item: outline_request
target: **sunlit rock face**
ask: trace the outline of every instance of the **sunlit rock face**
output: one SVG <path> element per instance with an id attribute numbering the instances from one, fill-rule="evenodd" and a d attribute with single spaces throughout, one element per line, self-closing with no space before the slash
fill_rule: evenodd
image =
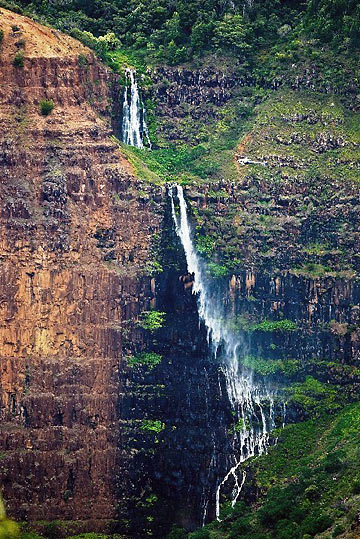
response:
<path id="1" fill-rule="evenodd" d="M 4 31 L 0 69 L 1 83 L 0 105 L 2 178 L 0 190 L 1 210 L 1 352 L 1 453 L 1 485 L 9 514 L 20 520 L 80 520 L 79 529 L 104 530 L 109 522 L 117 519 L 119 492 L 116 469 L 127 474 L 129 455 L 121 450 L 118 401 L 123 389 L 123 371 L 127 368 L 122 359 L 123 327 L 151 300 L 150 278 L 137 276 L 148 260 L 151 236 L 159 227 L 159 218 L 138 195 L 141 183 L 134 178 L 132 168 L 109 137 L 111 130 L 108 119 L 100 119 L 97 111 L 105 112 L 111 97 L 111 76 L 86 48 L 73 40 L 16 14 L 1 10 L 1 24 Z M 19 36 L 26 40 L 24 68 L 17 68 L 12 64 Z M 56 106 L 48 117 L 40 113 L 40 101 L 51 98 Z M 87 61 L 87 70 L 77 60 L 81 53 Z M 133 340 L 141 342 L 141 333 L 134 331 Z M 93 105 L 87 103 L 91 94 Z"/>

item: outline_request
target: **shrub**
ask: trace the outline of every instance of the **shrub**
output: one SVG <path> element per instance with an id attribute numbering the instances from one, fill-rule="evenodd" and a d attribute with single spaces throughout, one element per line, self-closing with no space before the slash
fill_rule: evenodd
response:
<path id="1" fill-rule="evenodd" d="M 216 278 L 220 278 L 224 277 L 229 273 L 227 268 L 226 266 L 217 264 L 213 262 L 209 262 L 208 264 L 208 268 L 211 275 Z"/>
<path id="2" fill-rule="evenodd" d="M 45 100 L 47 99 L 40 101 L 40 110 L 42 115 L 45 116 L 49 115 L 52 111 L 54 107 L 54 104 L 52 100 Z"/>
<path id="3" fill-rule="evenodd" d="M 3 41 L 4 33 L 2 29 L 0 29 L 0 43 Z"/>
<path id="4" fill-rule="evenodd" d="M 196 247 L 198 252 L 207 256 L 211 256 L 212 253 L 214 249 L 216 241 L 216 237 L 198 235 L 196 242 Z"/>
<path id="5" fill-rule="evenodd" d="M 146 264 L 145 269 L 148 274 L 152 276 L 152 275 L 163 272 L 163 268 L 161 264 L 161 263 L 156 260 L 153 260 Z"/>
<path id="6" fill-rule="evenodd" d="M 236 520 L 232 525 L 230 531 L 229 538 L 234 539 L 236 539 L 246 533 L 251 531 L 251 527 L 250 523 L 249 518 L 244 517 Z"/>
<path id="7" fill-rule="evenodd" d="M 303 408 L 308 413 L 317 418 L 323 411 L 330 412 L 336 410 L 339 406 L 337 400 L 339 397 L 335 387 L 330 384 L 325 384 L 308 375 L 303 383 L 295 383 L 287 389 L 291 396 L 292 401 Z"/>
<path id="8" fill-rule="evenodd" d="M 334 538 L 335 538 L 344 533 L 346 530 L 345 526 L 341 524 L 337 524 L 339 525 L 336 525 L 333 531 L 332 536 Z"/>
<path id="9" fill-rule="evenodd" d="M 305 489 L 305 495 L 309 500 L 314 501 L 320 498 L 320 491 L 317 485 L 310 485 L 309 487 Z"/>
<path id="10" fill-rule="evenodd" d="M 279 521 L 276 526 L 276 539 L 300 539 L 300 529 L 298 524 L 289 520 L 285 519 Z"/>
<path id="11" fill-rule="evenodd" d="M 210 537 L 209 531 L 203 528 L 204 529 L 200 529 L 193 532 L 188 535 L 188 539 L 209 539 Z"/>
<path id="12" fill-rule="evenodd" d="M 22 51 L 19 51 L 15 56 L 13 61 L 13 65 L 18 68 L 20 68 L 24 67 L 24 55 Z"/>
<path id="13" fill-rule="evenodd" d="M 167 536 L 167 539 L 186 539 L 187 535 L 184 529 L 174 526 L 170 532 Z"/>
<path id="14" fill-rule="evenodd" d="M 355 494 L 360 494 L 360 475 L 356 477 L 355 478 L 352 484 L 352 492 Z"/>
<path id="15" fill-rule="evenodd" d="M 14 521 L 7 519 L 2 519 L 4 520 L 0 520 L 0 535 L 1 539 L 18 539 L 20 536 L 20 534 L 18 526 Z"/>
<path id="16" fill-rule="evenodd" d="M 268 493 L 267 497 L 263 506 L 259 511 L 260 520 L 263 524 L 271 526 L 275 525 L 280 520 L 286 519 L 291 513 L 291 512 L 296 505 L 297 496 L 302 492 L 302 486 L 299 484 L 291 484 L 284 488 L 277 486 L 273 487 Z"/>
<path id="17" fill-rule="evenodd" d="M 145 366 L 152 370 L 156 365 L 160 364 L 162 360 L 162 356 L 158 354 L 150 352 L 143 352 L 134 356 L 128 356 L 125 358 L 127 363 L 129 367 L 138 366 Z"/>
<path id="18" fill-rule="evenodd" d="M 343 451 L 336 451 L 327 455 L 323 463 L 325 471 L 329 472 L 330 473 L 334 473 L 339 471 L 343 468 L 343 464 L 342 460 L 345 456 Z"/>
<path id="19" fill-rule="evenodd" d="M 273 526 L 277 521 L 285 518 L 291 510 L 294 502 L 292 498 L 287 494 L 286 489 L 283 490 L 279 487 L 273 487 L 269 492 L 269 493 L 263 507 L 259 511 L 260 521 L 264 524 L 268 526 Z"/>
<path id="20" fill-rule="evenodd" d="M 151 333 L 163 327 L 164 322 L 166 313 L 158 311 L 145 311 L 141 314 L 142 318 L 138 325 L 144 329 L 148 329 Z"/>
<path id="21" fill-rule="evenodd" d="M 296 323 L 288 319 L 277 321 L 267 320 L 265 319 L 259 323 L 251 326 L 250 329 L 253 331 L 275 332 L 280 331 L 294 331 L 298 329 L 298 327 Z"/>
<path id="22" fill-rule="evenodd" d="M 300 505 L 296 505 L 291 511 L 289 514 L 289 518 L 293 521 L 300 524 L 304 519 L 306 517 L 308 510 L 303 507 Z"/>
<path id="23" fill-rule="evenodd" d="M 27 41 L 23 38 L 21 39 L 19 39 L 15 44 L 18 49 L 25 48 L 26 42 Z"/>
<path id="24" fill-rule="evenodd" d="M 86 55 L 82 53 L 80 53 L 78 57 L 78 65 L 82 68 L 86 69 L 87 68 L 89 63 L 88 59 Z"/>
<path id="25" fill-rule="evenodd" d="M 315 515 L 313 514 L 306 517 L 301 526 L 301 530 L 303 534 L 308 534 L 313 536 L 324 531 L 332 525 L 332 519 L 328 514 L 320 514 Z"/>
<path id="26" fill-rule="evenodd" d="M 142 420 L 141 429 L 142 430 L 149 432 L 154 432 L 158 434 L 159 433 L 165 429 L 165 424 L 159 420 L 144 420 L 146 419 Z"/>
<path id="27" fill-rule="evenodd" d="M 61 537 L 61 533 L 60 524 L 58 521 L 55 520 L 47 523 L 46 524 L 44 528 L 44 532 L 47 538 L 50 539 L 56 539 L 60 537 Z"/>
<path id="28" fill-rule="evenodd" d="M 229 13 L 224 16 L 223 20 L 218 22 L 215 26 L 214 31 L 214 36 L 213 41 L 216 48 L 221 48 L 225 50 L 232 50 L 234 53 L 242 55 L 250 49 L 250 45 L 248 44 L 249 30 L 245 20 L 240 14 L 229 14 Z"/>

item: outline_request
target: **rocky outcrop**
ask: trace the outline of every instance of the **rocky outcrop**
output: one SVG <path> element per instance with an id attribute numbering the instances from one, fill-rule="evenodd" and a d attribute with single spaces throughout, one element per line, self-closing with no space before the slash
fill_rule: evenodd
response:
<path id="1" fill-rule="evenodd" d="M 197 69 L 161 67 L 147 71 L 152 83 L 145 96 L 149 98 L 156 104 L 157 134 L 160 143 L 165 145 L 169 142 L 196 142 L 199 136 L 200 126 L 221 119 L 221 109 L 229 103 L 234 97 L 239 96 L 243 88 L 255 84 L 250 76 L 236 74 L 234 68 L 227 68 L 223 65 L 220 69 L 218 66 L 209 66 Z M 191 129 L 192 124 L 197 126 L 196 130 Z"/>
<path id="2" fill-rule="evenodd" d="M 152 90 L 152 95 L 159 100 L 166 101 L 167 105 L 173 109 L 181 104 L 198 105 L 209 103 L 219 106 L 223 105 L 234 96 L 236 88 L 253 84 L 255 82 L 249 77 L 236 75 L 230 71 L 227 73 L 211 67 L 200 69 L 190 69 L 158 67 L 153 71 L 148 71 L 153 83 Z"/>
<path id="3" fill-rule="evenodd" d="M 238 115 L 238 121 L 240 125 L 256 103 L 260 102 L 265 96 L 274 91 L 292 90 L 298 92 L 310 92 L 316 95 L 342 95 L 348 106 L 354 111 L 358 112 L 357 88 L 355 79 L 349 78 L 340 86 L 337 81 L 330 81 L 326 72 L 316 62 L 287 65 L 278 73 L 264 71 L 261 66 L 250 66 L 240 61 L 230 60 L 225 57 L 210 56 L 189 66 L 172 67 L 164 66 L 148 69 L 151 84 L 146 92 L 146 97 L 155 102 L 158 144 L 164 146 L 169 143 L 201 143 L 208 140 L 207 134 L 212 132 L 210 125 L 216 130 L 216 123 L 224 121 L 224 112 L 231 111 Z M 315 150 L 322 153 L 328 145 L 336 148 L 344 144 L 344 140 L 328 140 L 326 138 L 313 141 Z M 305 115 L 309 124 L 314 125 L 320 119 L 313 112 L 309 114 L 298 112 L 294 115 L 301 120 Z M 299 134 L 298 140 L 304 135 Z"/>
<path id="4" fill-rule="evenodd" d="M 257 117 L 251 129 L 243 138 L 237 149 L 235 164 L 237 168 L 236 181 L 225 178 L 188 189 L 188 196 L 192 201 L 200 238 L 210 242 L 214 263 L 227 265 L 230 273 L 245 269 L 262 270 L 274 276 L 284 271 L 311 277 L 332 276 L 346 279 L 355 277 L 359 272 L 358 248 L 360 240 L 358 182 L 359 174 L 358 143 L 350 124 L 356 118 L 333 99 L 303 94 L 299 103 L 299 94 L 289 91 L 278 93 L 257 107 Z"/>

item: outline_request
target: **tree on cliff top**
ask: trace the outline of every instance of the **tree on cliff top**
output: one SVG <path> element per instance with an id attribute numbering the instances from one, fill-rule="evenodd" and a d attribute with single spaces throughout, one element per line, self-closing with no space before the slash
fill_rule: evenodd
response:
<path id="1" fill-rule="evenodd" d="M 290 40 L 292 31 L 302 34 L 308 38 L 315 38 L 334 47 L 345 46 L 349 51 L 360 46 L 360 7 L 357 0 L 306 0 L 299 2 L 292 0 L 194 0 L 179 0 L 175 2 L 171 0 L 115 0 L 107 2 L 100 0 L 70 0 L 65 3 L 61 0 L 46 2 L 39 0 L 19 0 L 18 4 L 24 8 L 24 12 L 69 33 L 88 31 L 96 37 L 114 34 L 123 47 L 141 51 L 144 55 L 149 54 L 156 60 L 174 63 L 185 61 L 195 55 L 218 50 L 241 58 L 248 52 L 256 53 L 257 50 L 271 47 L 276 43 L 282 43 L 283 34 L 278 30 L 287 27 Z M 12 0 L 0 0 L 0 4 L 11 8 Z"/>

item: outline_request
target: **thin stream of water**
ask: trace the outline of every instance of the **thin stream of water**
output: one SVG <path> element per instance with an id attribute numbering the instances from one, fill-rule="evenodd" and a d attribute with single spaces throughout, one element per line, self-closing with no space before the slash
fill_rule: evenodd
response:
<path id="1" fill-rule="evenodd" d="M 237 471 L 241 464 L 249 458 L 267 452 L 269 445 L 269 433 L 275 427 L 274 392 L 265 380 L 255 380 L 252 371 L 242 366 L 240 352 L 243 344 L 240 336 L 233 331 L 226 323 L 223 302 L 221 298 L 214 292 L 214 285 L 206 270 L 206 266 L 197 253 L 192 239 L 191 228 L 188 217 L 187 206 L 182 188 L 179 184 L 169 188 L 171 203 L 171 210 L 176 232 L 183 246 L 189 273 L 194 274 L 194 283 L 192 292 L 196 295 L 200 320 L 205 324 L 208 340 L 213 357 L 221 361 L 221 368 L 225 378 L 227 393 L 236 423 L 232 436 L 232 446 L 234 450 L 228 472 L 223 479 L 219 480 L 216 486 L 216 518 L 220 520 L 220 504 L 221 490 L 231 478 L 233 483 L 232 504 L 234 506 L 240 494 L 246 478 L 246 473 Z M 283 404 L 282 412 L 284 425 L 286 409 Z M 206 513 L 202 519 L 205 523 Z M 177 214 L 177 205 L 179 209 Z"/>

